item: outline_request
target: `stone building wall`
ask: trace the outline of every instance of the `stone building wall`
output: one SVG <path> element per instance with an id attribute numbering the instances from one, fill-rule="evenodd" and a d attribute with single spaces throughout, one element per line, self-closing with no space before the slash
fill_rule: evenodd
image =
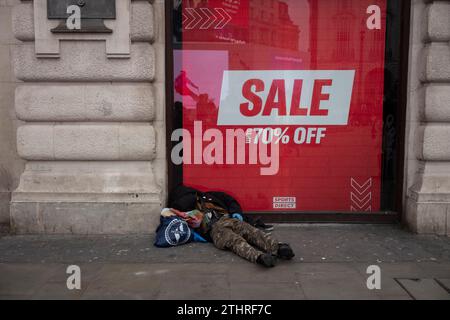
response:
<path id="1" fill-rule="evenodd" d="M 419 233 L 444 234 L 450 235 L 450 45 L 450 1 L 435 1 L 413 0 L 412 5 L 409 68 L 409 84 L 407 114 L 408 124 L 406 147 L 406 222 L 412 230 Z"/>
<path id="2" fill-rule="evenodd" d="M 19 42 L 14 38 L 12 30 L 12 12 L 14 4 L 20 3 L 20 0 L 0 0 L 0 224 L 10 224 L 10 216 L 9 212 L 10 208 L 11 191 L 17 187 L 20 175 L 23 170 L 24 165 L 24 161 L 19 158 L 16 148 L 16 132 L 17 128 L 20 123 L 15 114 L 14 107 L 14 92 L 17 82 L 13 73 L 11 59 L 12 61 L 11 53 L 13 46 Z"/>
<path id="3" fill-rule="evenodd" d="M 25 172 L 21 175 L 19 187 L 12 194 L 11 212 L 12 228 L 16 233 L 62 233 L 91 234 L 150 233 L 154 231 L 165 196 L 166 182 L 164 85 L 165 81 L 164 58 L 164 1 L 117 0 L 117 20 L 104 22 L 113 30 L 112 35 L 93 34 L 73 35 L 52 34 L 49 30 L 60 22 L 46 19 L 46 0 L 19 1 L 13 8 L 12 26 L 15 37 L 21 42 L 12 49 L 14 75 L 22 82 L 15 91 L 15 108 L 18 118 L 24 122 L 17 130 L 17 147 L 19 156 L 26 161 Z"/>

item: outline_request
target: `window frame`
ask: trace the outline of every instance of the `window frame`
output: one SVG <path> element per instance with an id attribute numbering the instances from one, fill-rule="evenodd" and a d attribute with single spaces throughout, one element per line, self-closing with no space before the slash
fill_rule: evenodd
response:
<path id="1" fill-rule="evenodd" d="M 390 74 L 394 78 L 389 80 L 385 74 L 385 90 L 393 81 L 396 87 L 394 99 L 398 105 L 394 110 L 390 110 L 386 113 L 386 101 L 383 105 L 384 112 L 383 123 L 388 115 L 394 117 L 394 126 L 389 128 L 383 127 L 382 196 L 381 205 L 388 208 L 378 212 L 340 212 L 336 211 L 324 212 L 249 212 L 245 214 L 261 217 L 266 221 L 281 223 L 393 223 L 402 222 L 404 215 L 403 209 L 404 199 L 404 178 L 407 92 L 407 84 L 409 49 L 410 20 L 411 4 L 409 0 L 387 0 L 387 21 L 385 59 L 385 71 L 389 67 Z M 167 0 L 165 4 L 165 10 L 166 44 L 165 49 L 166 63 L 165 67 L 166 73 L 166 144 L 168 172 L 168 194 L 175 187 L 182 183 L 182 166 L 177 166 L 172 163 L 170 155 L 172 148 L 175 144 L 170 140 L 173 130 L 180 128 L 179 121 L 182 116 L 181 111 L 173 110 L 174 100 L 173 80 L 174 76 L 173 49 L 173 0 Z M 394 146 L 394 159 L 389 162 L 385 161 L 387 147 L 385 141 L 386 131 L 395 129 L 395 138 L 391 141 Z M 393 170 L 394 174 L 391 181 L 386 181 L 386 169 Z M 383 198 L 383 192 L 389 196 L 387 200 Z"/>

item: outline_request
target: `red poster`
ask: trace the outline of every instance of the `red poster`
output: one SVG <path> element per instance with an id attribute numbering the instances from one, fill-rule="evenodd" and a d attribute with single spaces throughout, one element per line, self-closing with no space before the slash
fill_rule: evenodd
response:
<path id="1" fill-rule="evenodd" d="M 204 190 L 224 191 L 236 197 L 246 212 L 326 211 L 367 212 L 380 210 L 385 36 L 386 0 L 204 0 L 182 2 L 182 49 L 175 52 L 175 100 L 183 106 L 184 149 L 183 180 L 185 184 Z"/>

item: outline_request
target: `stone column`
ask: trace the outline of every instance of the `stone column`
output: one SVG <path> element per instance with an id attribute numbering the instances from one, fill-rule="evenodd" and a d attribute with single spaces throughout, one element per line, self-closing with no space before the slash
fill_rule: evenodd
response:
<path id="1" fill-rule="evenodd" d="M 19 124 L 14 111 L 14 92 L 17 82 L 13 74 L 11 66 L 11 48 L 19 42 L 14 38 L 12 30 L 12 8 L 14 4 L 19 2 L 19 0 L 0 0 L 0 98 L 0 196 L 0 225 L 10 226 L 10 209 L 11 191 L 17 187 L 20 174 L 23 170 L 24 163 L 18 156 L 16 150 L 16 130 Z"/>
<path id="2" fill-rule="evenodd" d="M 112 35 L 99 35 L 93 34 L 73 35 L 50 34 L 49 30 L 60 22 L 41 17 L 46 11 L 46 0 L 20 2 L 13 10 L 13 28 L 16 38 L 23 42 L 13 49 L 14 73 L 23 82 L 15 91 L 15 107 L 18 118 L 26 123 L 17 130 L 17 144 L 19 156 L 27 161 L 25 171 L 21 177 L 19 187 L 12 193 L 11 214 L 13 231 L 21 233 L 125 234 L 154 232 L 165 195 L 166 176 L 165 155 L 164 88 L 164 1 L 144 1 L 116 0 L 117 20 L 104 22 L 113 31 Z"/>
<path id="3" fill-rule="evenodd" d="M 450 1 L 433 1 L 415 0 L 412 7 L 409 88 L 407 147 L 407 167 L 406 221 L 414 232 L 444 235 L 450 235 L 450 45 Z"/>

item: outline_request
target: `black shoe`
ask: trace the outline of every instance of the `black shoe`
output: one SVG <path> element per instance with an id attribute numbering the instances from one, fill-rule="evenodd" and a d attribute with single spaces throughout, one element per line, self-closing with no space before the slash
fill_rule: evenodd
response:
<path id="1" fill-rule="evenodd" d="M 256 263 L 268 268 L 271 268 L 275 266 L 277 262 L 277 257 L 267 253 L 263 254 L 261 254 L 257 259 Z"/>
<path id="2" fill-rule="evenodd" d="M 273 225 L 269 225 L 264 223 L 260 218 L 259 218 L 255 220 L 255 224 L 254 225 L 255 227 L 264 231 L 267 232 L 273 231 L 274 228 Z"/>
<path id="3" fill-rule="evenodd" d="M 262 227 L 261 225 L 262 230 L 266 232 L 270 232 L 274 230 L 274 226 L 272 225 L 264 224 L 264 222 Z"/>
<path id="4" fill-rule="evenodd" d="M 289 260 L 296 256 L 295 255 L 292 249 L 289 244 L 284 243 L 280 243 L 278 248 L 277 255 L 280 259 Z"/>

